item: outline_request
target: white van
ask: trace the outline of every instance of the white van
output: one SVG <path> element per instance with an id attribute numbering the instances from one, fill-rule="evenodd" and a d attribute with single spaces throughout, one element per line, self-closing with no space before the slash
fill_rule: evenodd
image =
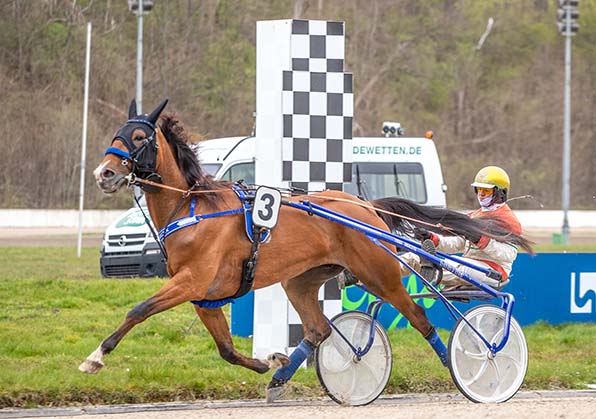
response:
<path id="1" fill-rule="evenodd" d="M 426 138 L 401 137 L 367 137 L 353 138 L 353 180 L 345 191 L 369 200 L 390 196 L 400 196 L 421 204 L 439 207 L 446 207 L 446 187 L 444 183 L 439 159 L 433 139 Z M 101 272 L 104 277 L 131 277 L 166 276 L 167 273 L 160 250 L 144 220 L 139 208 L 133 207 L 116 220 L 107 228 L 102 245 L 100 262 Z M 255 154 L 256 142 L 255 137 L 230 137 L 203 141 L 198 145 L 197 150 L 202 168 L 219 179 L 234 181 L 243 179 L 245 183 L 252 184 L 255 179 Z"/>

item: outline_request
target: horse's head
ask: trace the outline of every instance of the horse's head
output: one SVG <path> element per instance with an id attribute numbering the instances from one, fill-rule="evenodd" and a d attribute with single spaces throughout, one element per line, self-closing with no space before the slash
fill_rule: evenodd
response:
<path id="1" fill-rule="evenodd" d="M 94 171 L 94 175 L 99 188 L 105 193 L 114 193 L 125 183 L 125 177 L 131 173 L 140 178 L 159 182 L 159 176 L 156 172 L 157 146 L 156 138 L 157 120 L 169 100 L 164 100 L 158 107 L 149 114 L 137 115 L 136 104 L 134 98 L 129 109 L 129 119 L 115 134 L 110 147 L 106 150 L 104 159 Z"/>

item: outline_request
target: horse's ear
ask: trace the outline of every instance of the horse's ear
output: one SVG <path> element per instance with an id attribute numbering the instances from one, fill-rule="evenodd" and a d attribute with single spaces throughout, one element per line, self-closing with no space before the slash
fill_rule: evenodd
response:
<path id="1" fill-rule="evenodd" d="M 137 113 L 136 100 L 133 98 L 129 107 L 129 113 L 128 118 L 131 119 L 135 118 L 137 115 Z"/>
<path id="2" fill-rule="evenodd" d="M 158 118 L 163 110 L 166 106 L 168 102 L 169 99 L 165 99 L 147 118 L 148 121 L 153 123 L 155 124 Z"/>

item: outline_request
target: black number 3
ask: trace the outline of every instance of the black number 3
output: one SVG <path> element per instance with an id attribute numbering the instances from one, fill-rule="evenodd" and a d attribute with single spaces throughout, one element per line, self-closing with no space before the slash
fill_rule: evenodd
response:
<path id="1" fill-rule="evenodd" d="M 273 215 L 273 211 L 272 207 L 274 202 L 274 198 L 272 194 L 262 194 L 261 199 L 263 202 L 268 201 L 264 204 L 264 208 L 258 210 L 258 214 L 261 219 L 266 221 L 270 219 Z"/>

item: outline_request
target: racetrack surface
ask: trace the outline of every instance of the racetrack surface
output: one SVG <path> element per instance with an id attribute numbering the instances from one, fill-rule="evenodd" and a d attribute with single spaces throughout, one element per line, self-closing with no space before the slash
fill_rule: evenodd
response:
<path id="1" fill-rule="evenodd" d="M 0 247 L 9 246 L 77 246 L 78 234 L 78 229 L 69 227 L 2 227 L 0 230 Z M 536 228 L 530 228 L 523 231 L 527 238 L 536 243 L 547 244 L 552 242 L 553 233 L 560 233 L 560 229 Z M 596 227 L 592 228 L 580 228 L 572 229 L 570 233 L 570 243 L 575 244 L 583 244 L 596 242 Z M 100 248 L 103 234 L 105 230 L 100 228 L 89 228 L 83 230 L 82 245 Z"/>
<path id="2" fill-rule="evenodd" d="M 0 419 L 17 418 L 74 418 L 87 417 L 95 419 L 179 419 L 223 417 L 260 419 L 282 417 L 294 419 L 341 419 L 362 417 L 380 419 L 401 417 L 408 418 L 487 418 L 500 419 L 523 418 L 594 418 L 596 410 L 596 389 L 583 391 L 545 391 L 521 392 L 508 402 L 500 404 L 475 404 L 470 402 L 460 394 L 415 394 L 383 396 L 368 406 L 360 407 L 340 406 L 327 399 L 297 400 L 283 400 L 269 405 L 262 401 L 225 401 L 184 403 L 180 402 L 139 405 L 95 406 L 64 408 L 0 410 Z"/>
<path id="3" fill-rule="evenodd" d="M 77 246 L 78 242 L 78 229 L 65 227 L 4 227 L 0 229 L 0 247 L 27 247 L 31 246 L 35 247 L 56 246 Z M 82 246 L 96 247 L 99 249 L 101 245 L 104 229 L 94 228 L 92 229 L 84 229 L 82 237 Z"/>

